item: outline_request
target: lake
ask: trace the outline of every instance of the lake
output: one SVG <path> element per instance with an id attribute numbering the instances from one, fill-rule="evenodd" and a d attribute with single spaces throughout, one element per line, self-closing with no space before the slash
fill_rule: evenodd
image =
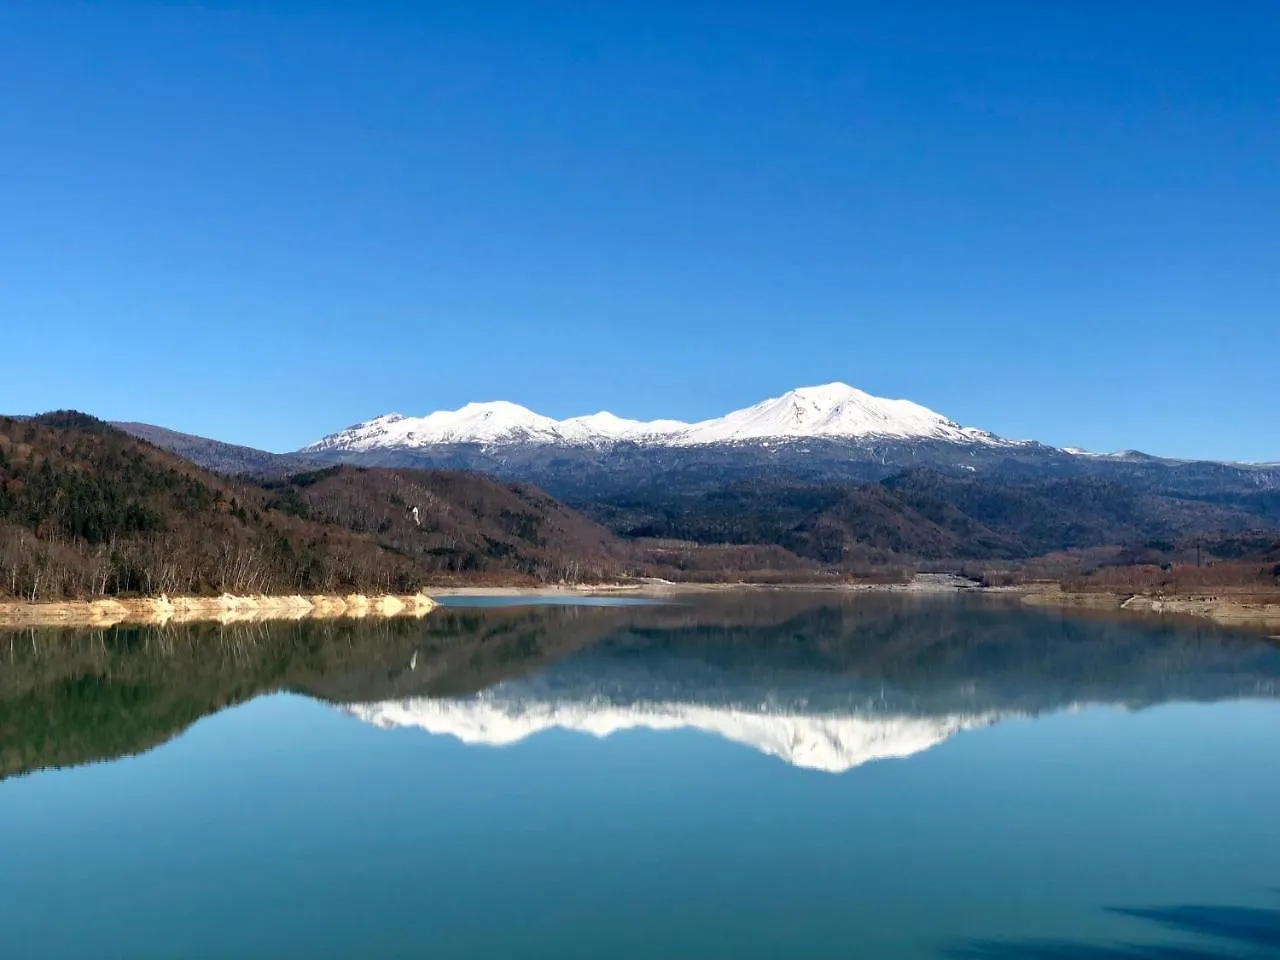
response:
<path id="1" fill-rule="evenodd" d="M 664 605 L 531 605 L 455 600 L 421 620 L 0 633 L 0 956 L 28 958 L 398 957 L 697 958 L 1248 958 L 1280 956 L 1280 647 L 1261 638 L 1194 623 L 1089 618 L 964 598 L 782 593 L 718 594 Z"/>

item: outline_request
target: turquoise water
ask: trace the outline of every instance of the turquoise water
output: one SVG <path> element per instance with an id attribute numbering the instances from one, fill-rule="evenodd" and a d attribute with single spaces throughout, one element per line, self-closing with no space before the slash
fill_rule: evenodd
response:
<path id="1" fill-rule="evenodd" d="M 949 600 L 790 598 L 717 599 L 677 607 L 449 608 L 420 623 L 0 636 L 4 780 L 0 782 L 0 952 L 4 957 L 1167 957 L 1259 957 L 1280 955 L 1280 651 L 1263 641 L 1199 627 L 1083 620 Z"/>

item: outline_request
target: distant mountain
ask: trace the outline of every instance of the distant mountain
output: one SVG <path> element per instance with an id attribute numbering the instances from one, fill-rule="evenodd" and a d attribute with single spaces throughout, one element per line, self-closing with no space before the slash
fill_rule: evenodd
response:
<path id="1" fill-rule="evenodd" d="M 698 422 L 625 420 L 606 412 L 558 421 L 509 402 L 476 403 L 419 417 L 388 414 L 331 434 L 297 452 L 299 456 L 371 466 L 437 467 L 475 470 L 505 479 L 536 483 L 554 495 L 579 506 L 618 496 L 706 492 L 742 482 L 861 483 L 880 481 L 905 469 L 925 467 L 954 475 L 976 475 L 1004 481 L 1044 478 L 1102 478 L 1156 493 L 1197 497 L 1280 489 L 1280 467 L 1164 459 L 1130 450 L 1105 455 L 1006 438 L 962 425 L 911 401 L 878 398 L 842 383 L 797 389 L 719 418 Z"/>
<path id="2" fill-rule="evenodd" d="M 1157 457 L 1134 450 L 1100 453 L 1005 438 L 958 423 L 911 401 L 878 398 L 842 383 L 797 389 L 719 418 L 698 422 L 629 420 L 604 412 L 557 421 L 510 402 L 471 403 L 459 409 L 415 417 L 389 414 L 346 428 L 291 454 L 269 453 L 135 422 L 116 425 L 217 473 L 275 478 L 336 462 L 371 467 L 459 469 L 484 473 L 502 480 L 533 483 L 578 508 L 623 498 L 709 493 L 735 484 L 863 484 L 881 481 L 907 470 L 925 468 L 956 477 L 980 478 L 985 482 L 1017 482 L 1047 478 L 1108 480 L 1154 494 L 1212 500 L 1280 492 L 1280 465 L 1199 461 Z"/>
<path id="3" fill-rule="evenodd" d="M 635 569 L 647 572 L 676 556 L 685 577 L 719 579 L 748 572 L 796 575 L 806 570 L 909 564 L 919 561 L 1024 560 L 1056 551 L 1108 546 L 1141 549 L 1144 563 L 1172 563 L 1185 555 L 1189 538 L 1228 538 L 1280 529 L 1280 466 L 1158 458 L 1131 449 L 1105 455 L 1007 439 L 965 426 L 909 401 L 879 399 L 842 383 L 800 389 L 717 419 L 695 423 L 626 420 L 604 413 L 558 421 L 506 402 L 475 404 L 418 418 L 390 414 L 334 434 L 292 455 L 270 454 L 137 424 L 125 427 L 212 470 L 250 475 L 266 483 L 322 463 L 375 468 L 469 471 L 514 484 L 533 484 L 628 540 L 646 541 L 628 555 Z M 666 540 L 735 549 L 740 554 L 672 552 Z M 385 486 L 388 478 L 372 472 L 342 479 L 345 494 L 362 486 Z M 298 496 L 314 501 L 333 481 Z M 603 553 L 592 547 L 590 566 L 598 569 Z M 406 543 L 416 549 L 426 543 L 416 532 Z M 475 555 L 470 544 L 454 559 Z M 432 549 L 451 550 L 447 537 Z"/>
<path id="4" fill-rule="evenodd" d="M 169 451 L 206 469 L 229 475 L 281 476 L 314 469 L 325 464 L 321 461 L 296 454 L 275 454 L 249 447 L 227 443 L 148 424 L 133 422 L 112 422 L 114 427 Z"/>
<path id="5" fill-rule="evenodd" d="M 470 403 L 456 411 L 440 411 L 418 418 L 392 413 L 353 426 L 311 444 L 302 453 L 324 453 L 427 448 L 443 444 L 605 446 L 626 442 L 640 445 L 681 447 L 812 438 L 923 440 L 1000 445 L 1009 443 L 983 431 L 963 427 L 935 412 L 909 401 L 878 398 L 842 383 L 800 388 L 721 417 L 694 423 L 671 420 L 639 421 L 621 418 L 607 412 L 555 421 L 511 402 Z"/>

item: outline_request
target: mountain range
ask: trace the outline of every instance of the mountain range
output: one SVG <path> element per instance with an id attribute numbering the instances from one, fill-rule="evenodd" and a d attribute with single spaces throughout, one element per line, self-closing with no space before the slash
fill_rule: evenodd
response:
<path id="1" fill-rule="evenodd" d="M 697 446 L 819 438 L 944 441 L 963 444 L 1008 445 L 1007 441 L 986 432 L 962 426 L 912 401 L 878 398 L 841 382 L 800 388 L 720 417 L 693 423 L 671 420 L 641 421 L 622 418 L 605 411 L 558 421 L 507 401 L 470 403 L 455 411 L 438 411 L 422 417 L 407 417 L 397 413 L 381 416 L 325 437 L 299 452 L 316 454 L 375 450 L 392 448 L 417 449 L 444 444 L 606 446 L 624 442 L 648 446 Z"/>
<path id="2" fill-rule="evenodd" d="M 699 493 L 740 482 L 863 483 L 880 481 L 903 470 L 925 467 L 954 475 L 984 475 L 1003 480 L 1088 477 L 1120 481 L 1156 493 L 1197 496 L 1280 489 L 1280 468 L 1266 465 L 1177 460 L 1130 451 L 1106 454 L 1059 448 L 1029 440 L 1013 440 L 957 422 L 912 401 L 878 398 L 841 382 L 797 389 L 718 418 L 698 422 L 629 420 L 604 412 L 557 421 L 510 402 L 471 403 L 455 411 L 440 411 L 416 418 L 390 413 L 330 434 L 288 456 L 325 462 L 378 466 L 438 467 L 473 470 L 509 480 L 532 482 L 575 505 L 637 493 Z"/>
<path id="3" fill-rule="evenodd" d="M 896 582 L 924 563 L 981 577 L 1066 550 L 1072 564 L 1049 573 L 1058 579 L 1099 567 L 1100 562 L 1166 567 L 1206 557 L 1218 564 L 1181 586 L 1195 589 L 1230 584 L 1268 589 L 1280 575 L 1280 491 L 1254 489 L 1197 497 L 1156 493 L 1098 478 L 1022 478 L 915 468 L 873 482 L 808 484 L 785 477 L 726 483 L 702 492 L 659 477 L 612 495 L 588 475 L 573 506 L 533 486 L 466 471 L 317 464 L 147 428 L 155 444 L 82 414 L 63 411 L 19 420 L 0 418 L 0 592 L 30 599 L 166 592 L 324 592 L 375 589 L 409 592 L 426 583 L 588 581 L 636 578 L 813 582 L 856 576 Z M 253 466 L 239 477 L 225 475 L 245 457 Z M 201 459 L 219 465 L 218 473 L 199 467 Z M 1157 573 L 1162 590 L 1171 575 Z"/>
<path id="4" fill-rule="evenodd" d="M 430 563 L 459 574 L 493 564 L 513 521 L 501 512 L 482 523 L 498 531 L 454 540 L 459 515 L 435 510 L 428 492 L 444 481 L 401 471 L 461 471 L 448 481 L 454 498 L 486 478 L 538 488 L 626 542 L 610 542 L 545 501 L 535 510 L 586 547 L 592 568 L 615 566 L 695 580 L 756 576 L 812 577 L 818 569 L 861 572 L 922 562 L 1008 564 L 1074 550 L 1069 566 L 1040 572 L 1056 578 L 1089 571 L 1101 562 L 1166 566 L 1213 556 L 1251 564 L 1237 579 L 1271 583 L 1280 526 L 1280 466 L 1168 459 L 1133 451 L 1097 454 L 997 436 L 905 400 L 886 400 L 837 383 L 801 388 L 718 418 L 696 422 L 627 420 L 605 412 L 557 421 L 509 402 L 476 403 L 419 417 L 389 414 L 343 429 L 292 453 L 270 453 L 134 422 L 115 425 L 204 468 L 264 485 L 302 515 L 393 539 L 396 551 L 432 551 Z M 422 526 L 401 517 L 402 484 L 422 503 Z M 523 558 L 543 534 L 529 531 L 533 539 L 515 549 Z M 556 543 L 557 567 L 575 554 Z M 521 568 L 547 568 L 543 559 L 527 557 Z M 324 472 L 337 467 L 358 468 L 342 475 Z M 485 503 L 508 496 L 491 489 Z M 1105 557 L 1079 552 L 1109 548 Z"/>

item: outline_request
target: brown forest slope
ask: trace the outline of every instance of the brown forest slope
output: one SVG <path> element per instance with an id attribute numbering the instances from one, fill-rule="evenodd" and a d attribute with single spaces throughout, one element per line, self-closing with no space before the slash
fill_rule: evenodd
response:
<path id="1" fill-rule="evenodd" d="M 508 487 L 482 476 L 444 472 L 324 470 L 266 488 L 226 479 L 86 415 L 64 412 L 23 420 L 0 418 L 0 594 L 35 599 L 137 593 L 412 591 L 445 574 L 512 579 L 617 575 L 622 551 L 613 535 L 529 487 Z"/>
<path id="2" fill-rule="evenodd" d="M 415 568 L 437 575 L 460 575 L 472 579 L 488 573 L 520 574 L 538 581 L 601 580 L 621 574 L 629 551 L 613 533 L 529 485 L 500 483 L 484 475 L 460 471 L 337 467 L 298 475 L 264 484 L 273 507 L 322 523 L 369 535 L 413 561 Z"/>

